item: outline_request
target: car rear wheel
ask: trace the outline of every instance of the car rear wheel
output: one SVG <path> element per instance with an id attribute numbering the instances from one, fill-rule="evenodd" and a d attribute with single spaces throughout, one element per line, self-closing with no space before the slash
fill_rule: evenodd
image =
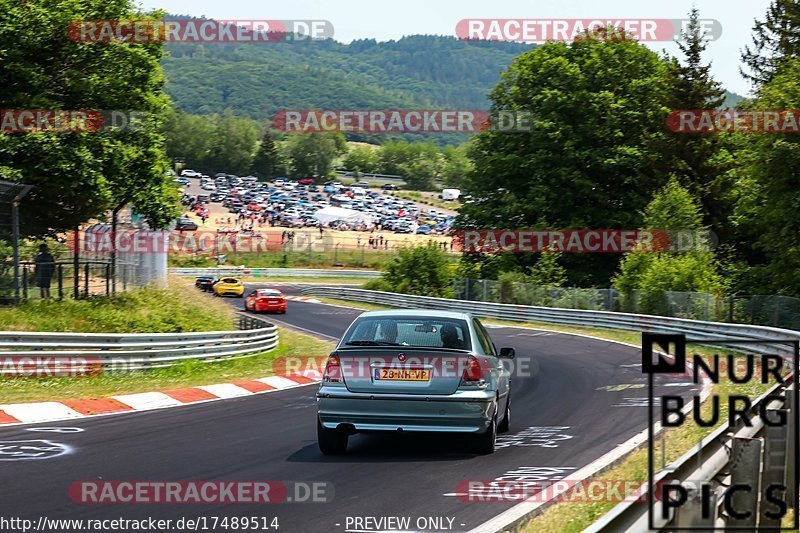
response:
<path id="1" fill-rule="evenodd" d="M 325 428 L 318 419 L 317 429 L 318 443 L 319 448 L 322 453 L 328 455 L 337 454 L 341 454 L 346 451 L 348 443 L 348 434 L 334 429 Z"/>
<path id="2" fill-rule="evenodd" d="M 496 404 L 493 417 L 487 430 L 477 436 L 475 443 L 475 448 L 476 452 L 482 455 L 486 455 L 494 453 L 496 444 L 497 431 L 498 427 L 497 422 L 497 411 L 500 406 Z"/>

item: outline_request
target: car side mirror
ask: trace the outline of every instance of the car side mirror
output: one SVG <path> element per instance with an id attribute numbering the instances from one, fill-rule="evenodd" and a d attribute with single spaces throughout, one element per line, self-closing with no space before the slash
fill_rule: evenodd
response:
<path id="1" fill-rule="evenodd" d="M 514 348 L 506 347 L 500 349 L 499 357 L 502 358 L 510 359 L 514 359 L 515 357 L 515 352 Z"/>

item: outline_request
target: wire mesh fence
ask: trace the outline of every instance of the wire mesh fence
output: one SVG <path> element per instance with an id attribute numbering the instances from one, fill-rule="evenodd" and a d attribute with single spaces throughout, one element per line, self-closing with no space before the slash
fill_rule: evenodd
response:
<path id="1" fill-rule="evenodd" d="M 652 291 L 638 290 L 623 292 L 614 289 L 557 287 L 541 286 L 519 282 L 462 278 L 455 278 L 454 291 L 456 299 L 571 309 L 598 310 L 645 314 L 720 322 L 742 323 L 771 326 L 789 329 L 800 329 L 800 298 L 774 295 L 716 295 L 707 293 L 672 291 Z"/>

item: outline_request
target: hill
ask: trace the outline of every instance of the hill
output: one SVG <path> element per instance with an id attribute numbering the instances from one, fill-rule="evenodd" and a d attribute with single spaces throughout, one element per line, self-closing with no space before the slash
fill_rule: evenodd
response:
<path id="1" fill-rule="evenodd" d="M 162 60 L 168 81 L 167 90 L 178 106 L 189 113 L 200 114 L 220 113 L 229 106 L 238 114 L 261 120 L 281 109 L 302 109 L 317 108 L 340 109 L 435 108 L 488 109 L 486 94 L 496 85 L 500 73 L 521 53 L 529 49 L 530 45 L 500 42 L 468 42 L 445 36 L 413 35 L 396 41 L 380 42 L 370 39 L 344 44 L 331 40 L 311 42 L 289 42 L 262 44 L 167 44 L 169 55 Z"/>

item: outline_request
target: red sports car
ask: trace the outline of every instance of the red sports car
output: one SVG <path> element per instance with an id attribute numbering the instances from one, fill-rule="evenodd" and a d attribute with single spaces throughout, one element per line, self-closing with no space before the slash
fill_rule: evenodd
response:
<path id="1" fill-rule="evenodd" d="M 250 311 L 259 312 L 269 312 L 286 313 L 286 300 L 282 292 L 276 289 L 259 289 L 249 293 L 245 299 L 245 309 Z"/>

